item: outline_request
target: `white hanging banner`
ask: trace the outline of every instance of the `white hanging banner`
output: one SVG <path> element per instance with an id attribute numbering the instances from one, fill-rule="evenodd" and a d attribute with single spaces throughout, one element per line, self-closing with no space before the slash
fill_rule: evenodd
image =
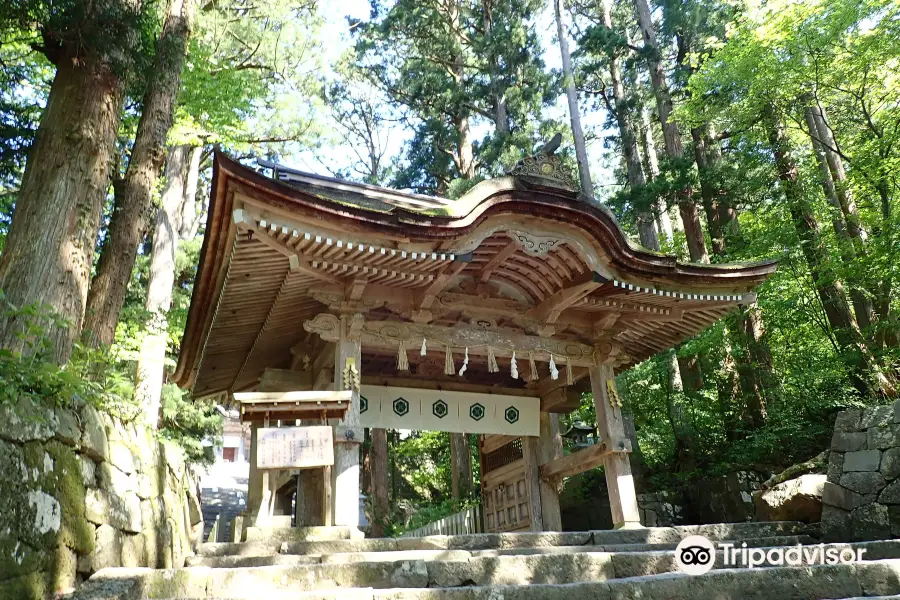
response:
<path id="1" fill-rule="evenodd" d="M 364 427 L 395 429 L 443 431 L 457 433 L 498 434 L 525 436 L 538 436 L 540 428 L 540 399 L 532 397 L 486 394 L 368 385 L 362 385 L 361 389 L 360 408 L 360 424 Z"/>

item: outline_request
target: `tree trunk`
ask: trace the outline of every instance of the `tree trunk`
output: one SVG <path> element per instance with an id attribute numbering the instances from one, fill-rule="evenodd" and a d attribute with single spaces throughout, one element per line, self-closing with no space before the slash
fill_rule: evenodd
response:
<path id="1" fill-rule="evenodd" d="M 451 494 L 454 500 L 466 499 L 471 495 L 472 489 L 472 480 L 471 457 L 466 435 L 461 433 L 450 433 L 451 447 L 451 483 L 452 487 Z"/>
<path id="2" fill-rule="evenodd" d="M 149 315 L 146 334 L 142 342 L 138 360 L 135 387 L 136 401 L 143 407 L 146 424 L 153 429 L 157 425 L 167 346 L 167 314 L 171 306 L 173 285 L 175 280 L 175 261 L 178 242 L 178 221 L 185 196 L 185 182 L 190 146 L 173 146 L 168 152 L 165 174 L 166 180 L 159 209 L 156 216 L 145 307 Z"/>
<path id="3" fill-rule="evenodd" d="M 641 146 L 642 154 L 645 159 L 645 167 L 646 179 L 651 182 L 657 178 L 660 173 L 658 158 L 649 114 L 646 109 L 641 108 Z M 657 226 L 658 230 L 670 244 L 674 239 L 673 224 L 665 198 L 659 196 L 655 208 Z"/>
<path id="4" fill-rule="evenodd" d="M 623 157 L 626 164 L 627 179 L 631 193 L 631 202 L 636 214 L 636 218 L 641 244 L 646 248 L 656 251 L 660 250 L 658 231 L 652 205 L 647 207 L 640 197 L 645 190 L 646 184 L 637 137 L 632 117 L 629 113 L 618 58 L 613 50 L 609 56 L 609 66 L 610 80 L 613 91 L 615 117 L 620 133 Z M 604 25 L 612 33 L 613 27 L 610 4 L 610 0 L 603 0 L 602 5 Z"/>
<path id="5" fill-rule="evenodd" d="M 475 164 L 473 146 L 473 142 L 470 127 L 470 118 L 466 115 L 458 117 L 456 122 L 458 151 L 457 167 L 461 178 L 466 179 L 471 179 L 475 177 Z"/>
<path id="6" fill-rule="evenodd" d="M 793 157 L 783 127 L 774 115 L 774 110 L 770 108 L 766 111 L 769 121 L 769 141 L 773 151 L 776 165 L 798 237 L 825 314 L 841 352 L 841 358 L 849 368 L 851 381 L 862 396 L 896 396 L 896 389 L 892 381 L 887 378 L 864 343 L 840 280 L 827 273 L 827 261 L 826 250 L 821 239 L 819 225 L 805 196 L 799 180 L 797 165 Z"/>
<path id="7" fill-rule="evenodd" d="M 372 533 L 373 537 L 384 537 L 386 533 L 386 527 L 389 515 L 388 480 L 388 455 L 387 430 L 380 428 L 372 428 L 371 433 L 370 461 L 372 512 L 373 512 Z"/>
<path id="8" fill-rule="evenodd" d="M 646 0 L 634 0 L 635 9 L 644 45 L 647 52 L 648 69 L 663 133 L 667 155 L 672 162 L 677 164 L 684 157 L 679 128 L 671 119 L 672 109 L 672 100 L 663 71 L 658 44 L 649 6 Z M 691 262 L 709 263 L 709 258 L 699 213 L 693 197 L 693 190 L 689 184 L 677 191 L 678 203 L 687 241 Z"/>
<path id="9" fill-rule="evenodd" d="M 562 0 L 553 0 L 556 23 L 563 68 L 565 86 L 579 172 L 579 177 L 583 194 L 588 198 L 593 198 L 593 187 L 590 173 L 585 141 L 581 121 L 577 95 L 567 38 L 567 28 L 564 19 L 564 10 L 562 6 Z"/>
<path id="10" fill-rule="evenodd" d="M 497 56 L 492 52 L 489 62 L 489 75 L 495 126 L 495 132 L 499 138 L 504 139 L 509 135 L 510 131 L 507 104 L 505 97 L 505 91 L 500 87 L 498 74 L 499 66 Z M 485 36 L 489 41 L 491 49 L 495 47 L 491 39 L 493 35 L 493 27 L 492 0 L 483 0 L 482 4 L 483 10 L 483 23 Z"/>
<path id="11" fill-rule="evenodd" d="M 667 368 L 667 413 L 673 432 L 678 460 L 681 470 L 690 471 L 695 467 L 696 459 L 695 455 L 696 435 L 691 421 L 685 410 L 686 406 L 686 398 L 677 356 L 675 350 L 672 349 L 666 352 L 665 360 Z"/>
<path id="12" fill-rule="evenodd" d="M 68 359 L 82 327 L 101 211 L 108 189 L 116 134 L 121 116 L 124 93 L 124 83 L 110 67 L 91 54 L 77 54 L 66 46 L 62 53 L 33 145 L 30 150 L 5 248 L 0 256 L 0 288 L 13 306 L 44 305 L 50 307 L 69 322 L 68 326 L 49 327 L 50 359 L 62 363 Z M 24 325 L 21 318 L 0 318 L 0 347 L 20 352 L 26 347 L 19 337 Z"/>
<path id="13" fill-rule="evenodd" d="M 173 121 L 175 101 L 180 87 L 180 77 L 186 53 L 191 24 L 192 0 L 170 0 L 168 10 L 157 43 L 153 69 L 150 75 L 130 160 L 124 179 L 115 186 L 115 208 L 101 254 L 96 274 L 91 284 L 84 327 L 89 343 L 95 346 L 112 344 L 134 265 L 138 246 L 147 232 L 151 201 L 165 158 L 166 139 Z"/>
<path id="14" fill-rule="evenodd" d="M 857 207 L 852 195 L 842 160 L 837 151 L 837 144 L 827 120 L 823 109 L 816 104 L 808 108 L 808 113 L 815 125 L 815 136 L 822 147 L 822 151 L 832 177 L 835 190 L 835 195 L 847 225 L 847 231 L 857 251 L 863 254 L 868 235 L 861 223 Z M 811 126 L 810 132 L 814 131 Z"/>
<path id="15" fill-rule="evenodd" d="M 188 173 L 185 185 L 185 199 L 179 219 L 179 240 L 192 240 L 196 235 L 200 224 L 202 201 L 197 198 L 200 167 L 204 152 L 203 147 L 197 146 L 192 149 Z"/>
<path id="16" fill-rule="evenodd" d="M 715 184 L 709 159 L 709 155 L 704 134 L 700 128 L 692 128 L 691 133 L 694 144 L 695 161 L 697 165 L 700 183 L 702 201 L 707 218 L 707 222 L 713 254 L 724 257 L 725 251 L 725 231 L 719 204 L 720 198 L 720 191 Z"/>
<path id="17" fill-rule="evenodd" d="M 863 242 L 859 237 L 862 231 L 858 224 L 858 215 L 855 215 L 854 226 L 847 218 L 846 208 L 852 200 L 848 190 L 839 193 L 836 185 L 835 170 L 830 167 L 831 162 L 827 156 L 830 151 L 822 144 L 833 144 L 829 129 L 817 116 L 818 109 L 809 105 L 805 110 L 805 119 L 810 132 L 811 143 L 815 154 L 822 178 L 821 182 L 825 197 L 832 209 L 832 225 L 837 239 L 841 257 L 846 265 L 853 265 L 857 258 L 857 250 L 863 248 Z M 872 302 L 857 281 L 849 280 L 850 294 L 857 322 L 862 331 L 868 331 L 874 319 L 874 308 Z M 842 164 L 838 158 L 839 175 L 843 177 L 842 187 L 846 188 L 847 183 Z M 851 228 L 856 234 L 850 234 Z M 822 129 L 827 130 L 827 134 L 823 133 Z M 855 214 L 855 203 L 853 207 Z"/>

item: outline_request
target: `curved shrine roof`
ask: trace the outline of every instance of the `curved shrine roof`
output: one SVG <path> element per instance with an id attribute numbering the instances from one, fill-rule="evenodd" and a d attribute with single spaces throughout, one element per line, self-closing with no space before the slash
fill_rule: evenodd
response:
<path id="1" fill-rule="evenodd" d="M 274 172 L 273 179 L 217 153 L 205 237 L 174 381 L 199 396 L 254 388 L 265 368 L 287 368 L 314 360 L 319 341 L 310 322 L 325 312 L 361 312 L 365 317 L 362 376 L 466 381 L 489 386 L 535 388 L 535 382 L 512 381 L 508 374 L 492 372 L 485 348 L 475 342 L 497 339 L 491 354 L 503 361 L 513 348 L 538 362 L 572 363 L 576 377 L 598 355 L 624 369 L 701 331 L 736 306 L 754 301 L 753 290 L 775 270 L 776 263 L 692 265 L 632 244 L 609 211 L 579 196 L 574 186 L 541 156 L 507 176 L 479 183 L 457 202 L 304 173 L 260 161 Z M 410 351 L 411 373 L 396 374 L 397 340 L 417 348 L 423 338 L 446 343 L 459 358 L 472 339 L 472 359 L 465 377 L 443 375 L 443 359 Z M 530 369 L 519 367 L 527 380 Z"/>

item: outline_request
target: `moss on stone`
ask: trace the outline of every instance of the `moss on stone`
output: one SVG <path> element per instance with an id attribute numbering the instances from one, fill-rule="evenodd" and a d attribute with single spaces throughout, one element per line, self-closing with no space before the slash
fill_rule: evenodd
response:
<path id="1" fill-rule="evenodd" d="M 85 518 L 85 504 L 86 492 L 81 475 L 81 466 L 73 449 L 59 442 L 47 443 L 46 450 L 54 462 L 53 476 L 51 480 L 52 491 L 46 490 L 60 502 L 62 513 L 62 523 L 59 542 L 82 554 L 88 554 L 94 550 L 94 528 Z"/>
<path id="2" fill-rule="evenodd" d="M 2 581 L 0 584 L 0 600 L 45 600 L 49 595 L 48 577 L 44 573 L 34 572 L 25 574 L 21 576 Z"/>

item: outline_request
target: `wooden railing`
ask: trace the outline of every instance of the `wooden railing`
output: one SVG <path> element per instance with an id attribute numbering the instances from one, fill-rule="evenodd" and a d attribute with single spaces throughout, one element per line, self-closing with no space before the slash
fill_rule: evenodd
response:
<path id="1" fill-rule="evenodd" d="M 481 505 L 478 504 L 414 530 L 405 532 L 401 537 L 422 537 L 432 535 L 464 535 L 484 532 Z"/>

